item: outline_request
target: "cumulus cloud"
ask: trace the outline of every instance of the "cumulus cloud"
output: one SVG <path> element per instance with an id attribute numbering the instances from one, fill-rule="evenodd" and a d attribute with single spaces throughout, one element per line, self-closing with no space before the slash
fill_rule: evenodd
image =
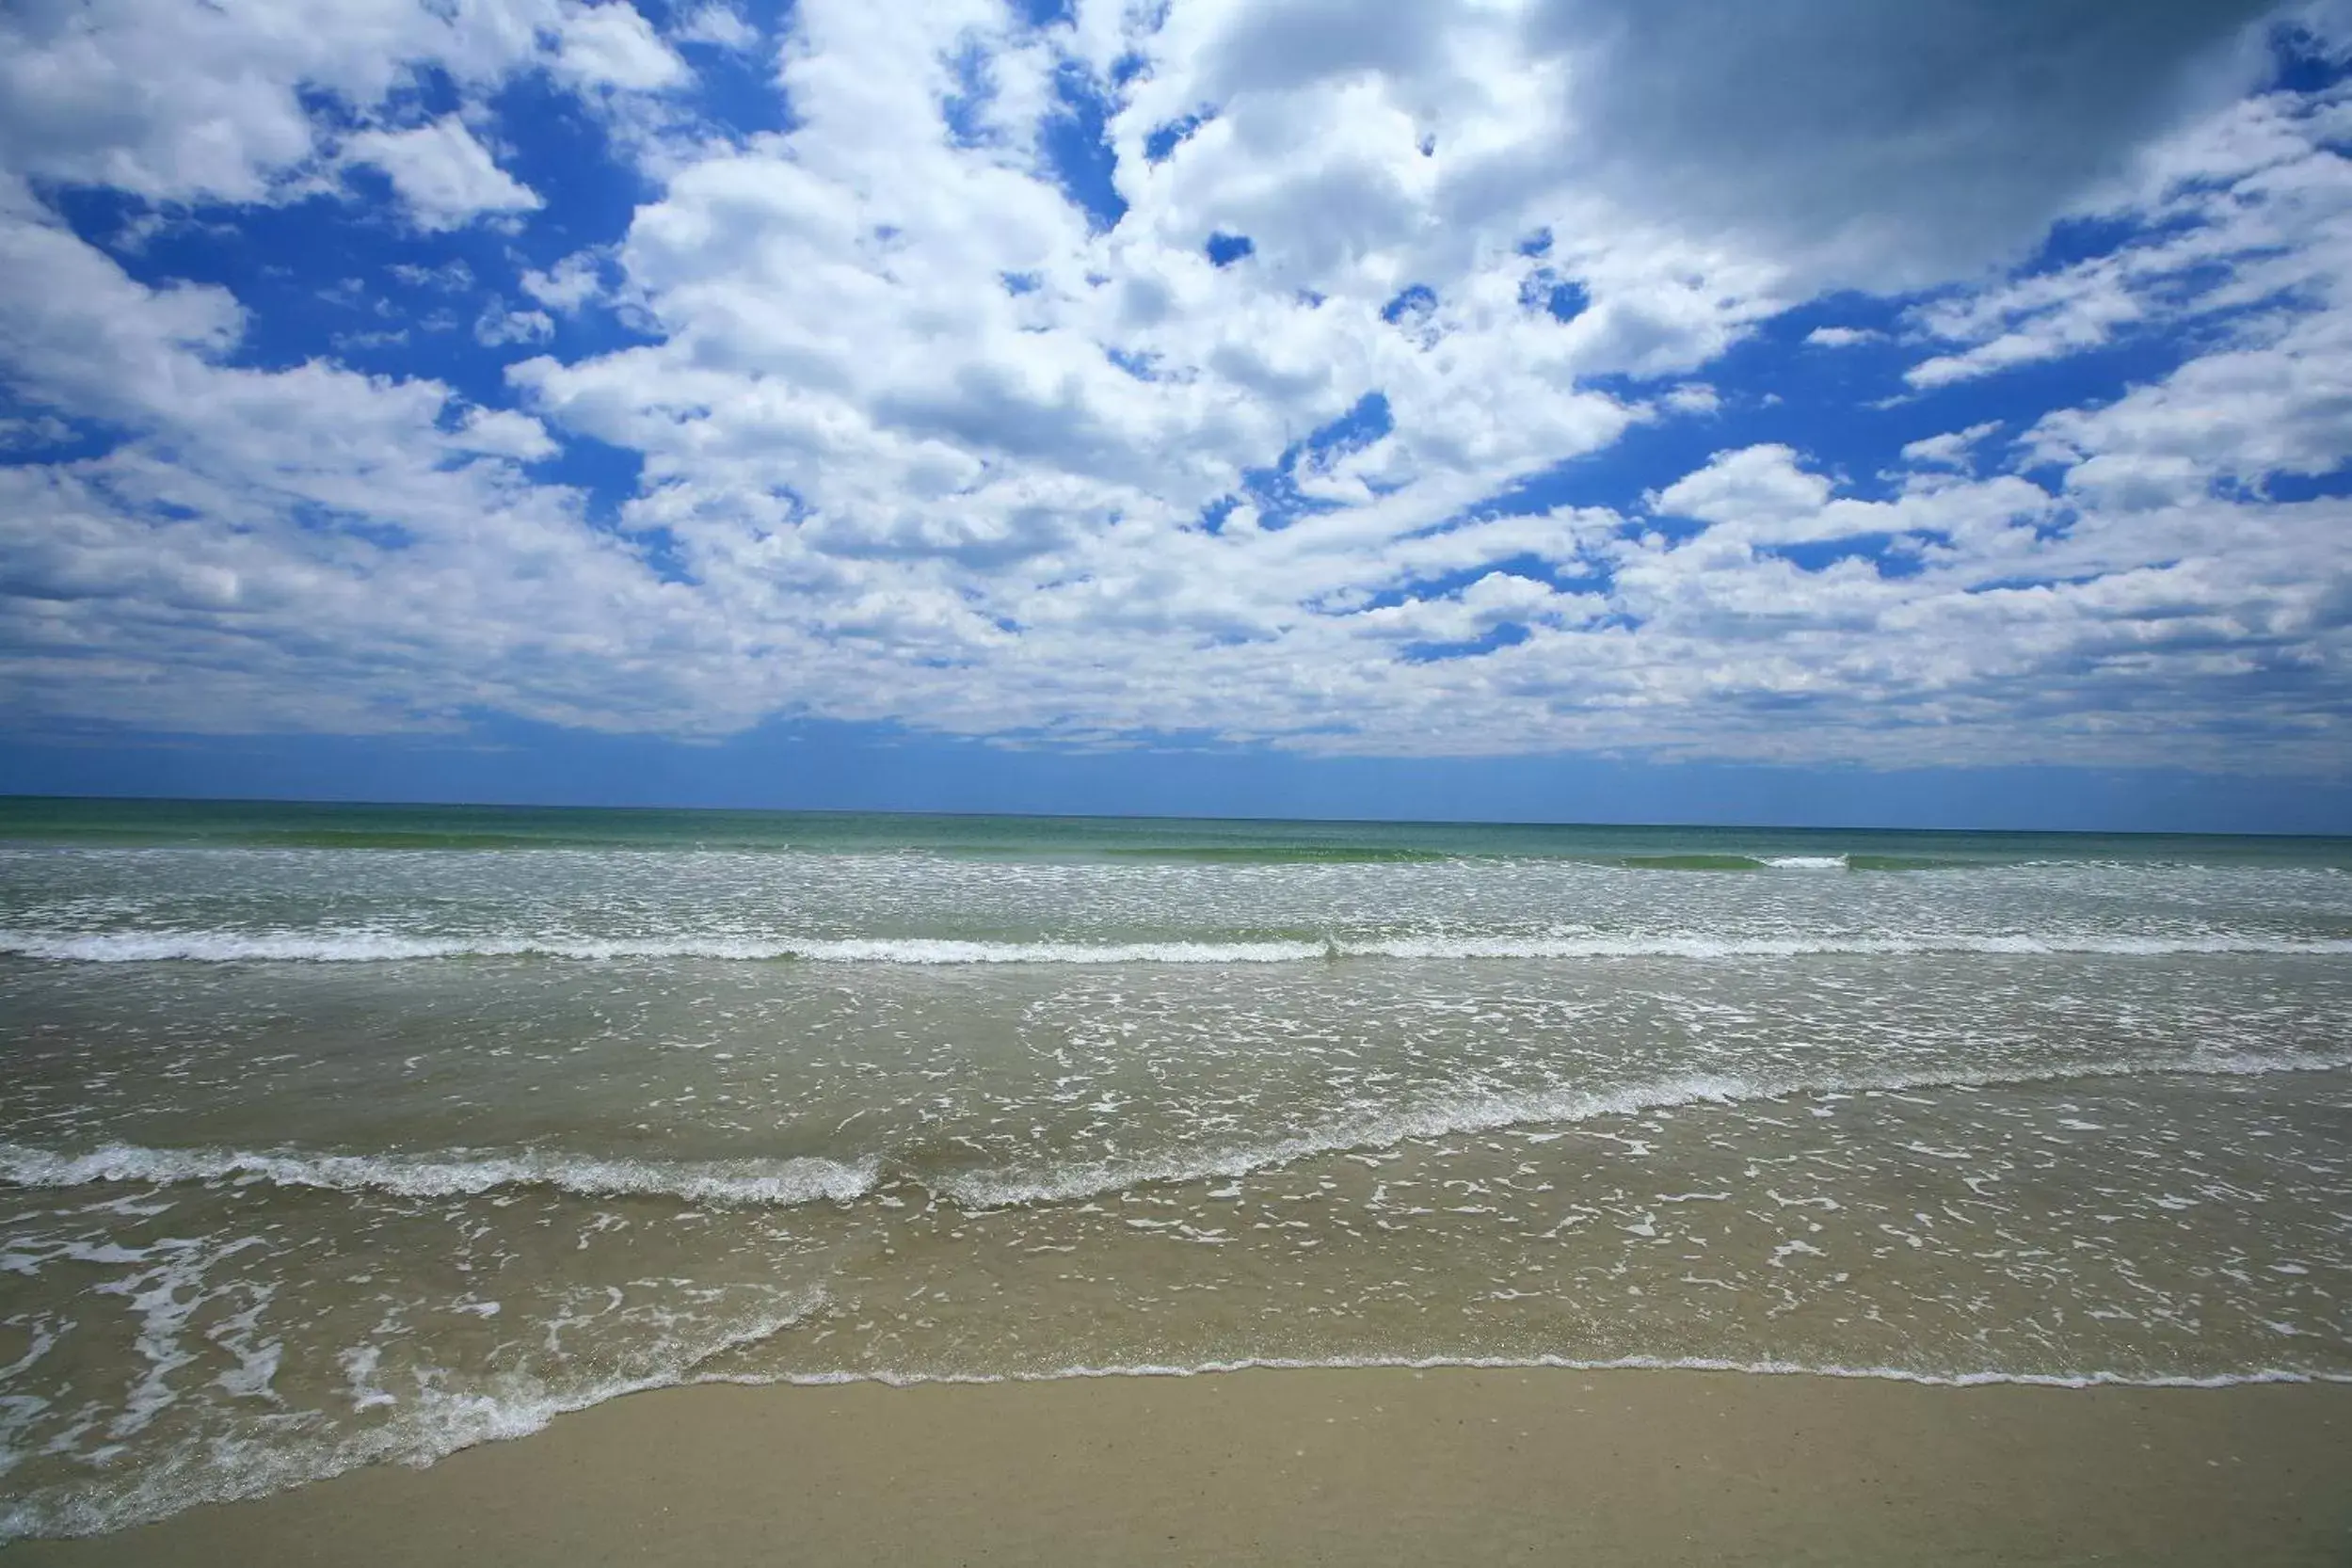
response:
<path id="1" fill-rule="evenodd" d="M 1683 477 L 1653 497 L 1654 510 L 1713 523 L 1773 529 L 1818 515 L 1832 489 L 1828 479 L 1800 469 L 1797 453 L 1784 444 L 1768 444 L 1717 454 L 1705 467 Z"/>
<path id="2" fill-rule="evenodd" d="M 2191 500 L 2220 480 L 2256 487 L 2271 474 L 2317 475 L 2337 469 L 2352 452 L 2352 312 L 2338 311 L 2315 320 L 2302 319 L 2260 345 L 2210 353 L 2099 409 L 2062 409 L 2042 418 L 2025 438 L 2044 459 L 2070 463 L 2065 483 L 2072 491 L 2101 494 L 2138 507 Z"/>
<path id="3" fill-rule="evenodd" d="M 1539 0 L 1528 20 L 1533 41 L 1568 51 L 1576 166 L 1630 204 L 1704 229 L 1726 227 L 1789 258 L 1817 280 L 1880 288 L 1937 280 L 2012 255 L 2095 183 L 2118 177 L 2145 140 L 2250 88 L 2265 61 L 2248 28 L 2273 8 L 2260 0 L 2156 0 L 2122 8 L 2099 0 L 2048 0 L 2024 8 L 1972 0 L 1922 0 L 1892 7 L 1863 0 L 1800 0 L 1767 7 L 1724 7 L 1708 0 Z"/>
<path id="4" fill-rule="evenodd" d="M 624 0 L 609 0 L 598 5 L 567 5 L 557 33 L 556 68 L 583 85 L 646 91 L 681 86 L 691 75 L 683 61 L 663 41 L 641 13 Z"/>
<path id="5" fill-rule="evenodd" d="M 576 312 L 600 293 L 602 286 L 599 260 L 594 254 L 582 253 L 568 257 L 548 270 L 525 269 L 520 276 L 521 288 L 533 298 L 549 309 L 567 313 Z"/>
<path id="6" fill-rule="evenodd" d="M 399 131 L 372 130 L 354 136 L 344 146 L 348 162 L 379 168 L 392 184 L 417 224 L 429 231 L 454 228 L 484 215 L 526 211 L 541 206 L 540 197 L 507 175 L 456 117 L 451 116 L 425 125 Z"/>
<path id="7" fill-rule="evenodd" d="M 1907 442 L 1900 449 L 1901 457 L 1911 464 L 1938 468 L 1960 468 L 1967 465 L 1976 447 L 2001 427 L 1999 421 L 1987 421 L 1955 431 L 1946 432 Z"/>
<path id="8" fill-rule="evenodd" d="M 695 66 L 760 41 L 730 9 L 652 23 L 617 0 L 153 12 L 99 6 L 10 15 L 6 73 L 44 107 L 0 181 L 0 368 L 23 406 L 121 432 L 104 456 L 0 466 L 0 682 L 13 714 L 214 729 L 455 728 L 484 709 L 564 724 L 700 735 L 793 712 L 1037 740 L 1187 732 L 1367 754 L 1600 749 L 1893 764 L 2049 760 L 2338 766 L 2352 586 L 2337 565 L 2352 505 L 2310 486 L 2352 456 L 2344 94 L 2334 88 L 2243 99 L 2255 6 L 1803 2 L 1745 12 L 1692 4 L 1084 0 L 1045 23 L 989 0 L 902 8 L 801 0 L 771 54 L 772 129 L 720 123 Z M 383 169 L 412 223 L 378 272 L 431 297 L 437 359 L 388 376 L 254 348 L 249 306 L 222 284 L 131 275 L 37 194 L 62 180 L 169 202 L 264 203 L 327 187 L 335 156 Z M 1893 296 L 1864 328 L 1816 328 L 1810 349 L 1903 344 L 1920 419 L 2026 366 L 2165 331 L 2173 352 L 2103 396 L 1913 424 L 1803 424 L 1745 364 L 1827 382 L 1890 356 L 1809 353 L 1758 327 L 1833 285 Z M 557 181 L 528 190 L 490 155 L 531 129 L 494 119 L 498 85 L 526 75 L 607 132 L 618 157 L 584 228 Z M 2002 272 L 2065 213 L 2094 218 L 2104 248 Z M 401 130 L 406 73 L 431 65 L 455 83 L 460 108 Z M 552 458 L 615 449 L 626 474 L 594 498 L 546 477 Z M 367 131 L 337 132 L 304 106 L 325 92 Z"/>
<path id="9" fill-rule="evenodd" d="M 556 21 L 552 0 L 457 0 L 428 6 L 407 0 L 264 0 L 235 7 L 126 0 L 94 0 L 87 5 L 32 4 L 0 12 L 0 162 L 40 179 L 113 186 L 154 200 L 264 200 L 303 189 L 299 178 L 319 151 L 323 132 L 304 103 L 304 93 L 325 94 L 360 111 L 381 104 L 418 65 L 431 65 L 465 86 L 493 81 L 534 55 L 538 29 Z"/>
<path id="10" fill-rule="evenodd" d="M 729 6 L 712 3 L 704 5 L 686 14 L 671 35 L 680 41 L 703 43 L 737 51 L 749 50 L 759 42 L 760 34 L 741 13 Z"/>
<path id="11" fill-rule="evenodd" d="M 1913 364 L 1905 376 L 1914 388 L 1934 389 L 2106 346 L 2128 335 L 2200 321 L 2228 321 L 2258 308 L 2336 303 L 2352 258 L 2352 179 L 2334 149 L 2352 129 L 2352 93 L 2341 87 L 2314 94 L 2279 93 L 2253 99 L 2149 149 L 2134 170 L 2137 178 L 2120 200 L 2090 209 L 2097 216 L 2131 223 L 2135 237 L 2104 253 L 1980 291 L 1933 301 L 1912 312 L 1925 334 L 1960 346 Z M 2259 315 L 2248 327 L 2258 336 L 2268 328 Z"/>
<path id="12" fill-rule="evenodd" d="M 554 450 L 543 428 L 512 410 L 457 412 L 447 388 L 424 378 L 391 383 L 316 363 L 275 373 L 218 364 L 237 328 L 214 301 L 143 287 L 70 234 L 20 228 L 6 232 L 13 275 L 40 288 L 38 309 L 13 289 L 0 304 L 0 328 L 20 389 L 102 413 L 140 433 L 99 460 L 0 468 L 0 667 L 18 720 L 65 713 L 182 730 L 445 728 L 480 705 L 566 722 L 659 728 L 659 709 L 719 669 L 702 661 L 705 636 L 627 543 L 584 527 L 571 491 L 528 485 L 514 465 Z M 623 671 L 629 695 L 597 693 Z M 726 721 L 696 698 L 697 724 Z"/>
<path id="13" fill-rule="evenodd" d="M 553 336 L 554 321 L 543 312 L 507 310 L 503 300 L 493 297 L 477 318 L 473 330 L 475 341 L 488 348 L 510 344 L 537 343 Z"/>

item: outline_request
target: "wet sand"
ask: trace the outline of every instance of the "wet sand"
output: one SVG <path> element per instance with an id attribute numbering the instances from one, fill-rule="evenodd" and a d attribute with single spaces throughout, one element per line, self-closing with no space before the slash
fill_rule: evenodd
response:
<path id="1" fill-rule="evenodd" d="M 379 1466 L 258 1501 L 201 1508 L 143 1528 L 79 1542 L 24 1542 L 5 1554 L 9 1568 L 115 1564 L 593 1564 L 1430 1562 L 2352 1564 L 2352 1384 L 2262 1385 L 2216 1389 L 1934 1388 L 1884 1381 L 1685 1372 L 1351 1368 L 959 1386 L 695 1387 L 633 1396 L 560 1419 L 538 1435 L 463 1451 L 428 1469 Z"/>

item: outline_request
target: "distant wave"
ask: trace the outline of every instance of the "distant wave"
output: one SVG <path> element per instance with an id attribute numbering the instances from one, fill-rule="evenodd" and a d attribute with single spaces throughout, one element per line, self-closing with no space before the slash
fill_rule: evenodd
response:
<path id="1" fill-rule="evenodd" d="M 2235 1055 L 2152 1061 L 2107 1061 L 2017 1071 L 1864 1072 L 1800 1077 L 1680 1076 L 1598 1091 L 1563 1086 L 1517 1096 L 1445 1096 L 1344 1119 L 1283 1139 L 1221 1147 L 1176 1147 L 1150 1156 L 1026 1169 L 917 1170 L 896 1165 L 880 1150 L 847 1157 L 698 1161 L 603 1158 L 536 1151 L 504 1154 L 471 1151 L 374 1155 L 165 1148 L 119 1144 L 76 1153 L 0 1143 L 0 1183 L 40 1188 L 226 1181 L 424 1197 L 471 1195 L 515 1187 L 543 1186 L 587 1196 L 667 1196 L 695 1204 L 779 1207 L 864 1197 L 894 1176 L 906 1177 L 964 1208 L 982 1209 L 1071 1201 L 1152 1183 L 1235 1177 L 1320 1155 L 1533 1125 L 1560 1125 L 1702 1104 L 1735 1105 L 1810 1094 L 1980 1088 L 2138 1077 L 2249 1077 L 2352 1068 L 2352 1051 L 2326 1056 Z"/>
<path id="2" fill-rule="evenodd" d="M 1155 845 L 1080 846 L 1076 854 L 1119 860 L 1156 860 L 1181 863 L 1249 865 L 1428 863 L 1493 856 L 1476 852 L 1401 847 L 1329 844 L 1292 845 Z"/>
<path id="3" fill-rule="evenodd" d="M 1979 856 L 1967 858 L 1858 853 L 1764 854 L 1712 852 L 1616 856 L 1601 862 L 1628 870 L 1677 872 L 1837 871 L 1876 872 L 1963 871 L 2004 869 L 2029 862 Z M 2048 863 L 2076 867 L 2129 863 L 2086 860 Z"/>
<path id="4" fill-rule="evenodd" d="M 64 963 L 274 962 L 337 963 L 532 957 L 584 961 L 648 958 L 946 965 L 1272 964 L 1350 958 L 1544 960 L 1666 957 L 1705 959 L 1823 955 L 2035 954 L 2154 956 L 2195 954 L 2352 954 L 2352 937 L 2297 938 L 2232 934 L 2147 936 L 2072 933 L 1851 935 L 1740 937 L 1688 935 L 1381 937 L 1345 940 L 984 941 L 924 937 L 826 938 L 701 936 L 591 938 L 561 936 L 418 936 L 371 930 L 244 932 L 215 930 L 88 933 L 0 930 L 0 954 Z"/>
<path id="5" fill-rule="evenodd" d="M 336 850 L 412 852 L 479 851 L 583 851 L 657 855 L 667 854 L 814 855 L 868 857 L 916 855 L 947 858 L 1151 860 L 1243 864 L 1438 862 L 1460 858 L 1493 858 L 1494 852 L 1347 843 L 1181 844 L 1036 840 L 909 842 L 834 842 L 717 835 L 669 840 L 555 833 L 376 829 L 247 829 L 174 836 L 147 833 L 81 833 L 19 840 L 95 849 Z"/>

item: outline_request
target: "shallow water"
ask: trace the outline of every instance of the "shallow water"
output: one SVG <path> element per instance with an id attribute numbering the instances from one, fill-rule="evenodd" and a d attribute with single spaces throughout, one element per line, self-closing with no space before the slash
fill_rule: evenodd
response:
<path id="1" fill-rule="evenodd" d="M 0 818 L 0 1534 L 96 1529 L 387 1457 L 424 1459 L 625 1389 L 697 1378 L 981 1378 L 1287 1362 L 1464 1360 L 1696 1363 L 1963 1380 L 2216 1381 L 2352 1373 L 2352 845 L 2341 841 L 933 819 L 12 802 Z"/>

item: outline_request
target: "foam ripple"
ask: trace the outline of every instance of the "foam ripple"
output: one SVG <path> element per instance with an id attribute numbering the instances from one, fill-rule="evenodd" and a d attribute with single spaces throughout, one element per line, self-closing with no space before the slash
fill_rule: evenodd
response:
<path id="1" fill-rule="evenodd" d="M 1714 936 L 1673 933 L 1478 937 L 1400 936 L 1345 941 L 987 941 L 920 937 L 834 938 L 703 936 L 584 938 L 557 936 L 416 936 L 369 930 L 302 932 L 177 931 L 89 933 L 0 930 L 0 955 L 73 963 L 240 962 L 348 963 L 527 957 L 584 961 L 659 958 L 904 965 L 1240 965 L 1357 958 L 1511 960 L 1645 958 L 1721 959 L 1828 955 L 2062 955 L 2114 956 L 2352 954 L 2352 937 L 2278 937 L 2259 934 L 1931 933 L 1878 936 L 1833 933 L 1775 936 Z"/>
<path id="2" fill-rule="evenodd" d="M 421 1386 L 399 1416 L 342 1438 L 308 1441 L 281 1433 L 228 1436 L 185 1445 L 117 1482 L 106 1480 L 0 1502 L 0 1548 L 22 1538 L 90 1536 L 153 1521 L 198 1505 L 262 1496 L 374 1464 L 396 1461 L 422 1467 L 467 1448 L 532 1434 L 558 1416 L 629 1394 L 717 1379 L 699 1370 L 721 1354 L 755 1346 L 790 1330 L 823 1309 L 830 1299 L 821 1287 L 788 1299 L 779 1308 L 698 1344 L 672 1348 L 634 1373 L 565 1385 L 516 1373 L 471 1389 Z"/>
<path id="3" fill-rule="evenodd" d="M 2352 1051 L 2323 1055 L 2273 1056 L 2248 1053 L 2150 1061 L 2109 1061 L 2016 1070 L 1883 1071 L 1779 1077 L 1678 1076 L 1601 1091 L 1564 1087 L 1527 1095 L 1444 1098 L 1338 1121 L 1285 1138 L 1223 1148 L 1181 1147 L 1150 1156 L 1055 1166 L 903 1174 L 959 1207 L 975 1210 L 1073 1201 L 1151 1183 L 1237 1177 L 1322 1155 L 1530 1126 L 1559 1125 L 1705 1104 L 1731 1106 L 1802 1095 L 1973 1089 L 2137 1077 L 2244 1077 L 2352 1069 Z M 816 1158 L 705 1161 L 600 1159 L 544 1154 L 312 1155 L 112 1144 L 79 1155 L 0 1143 L 0 1183 L 46 1188 L 228 1180 L 423 1197 L 466 1196 L 516 1186 L 546 1186 L 585 1196 L 653 1195 L 712 1205 L 785 1207 L 820 1201 L 853 1202 L 882 1186 L 890 1161 L 879 1151 L 846 1160 Z"/>
<path id="4" fill-rule="evenodd" d="M 1637 1355 L 1592 1359 L 1540 1354 L 1518 1357 L 1464 1355 L 1291 1357 L 1250 1357 L 1195 1363 L 1072 1366 L 1047 1370 L 1000 1373 L 904 1372 L 883 1369 L 782 1375 L 723 1375 L 698 1381 L 761 1386 L 778 1383 L 804 1387 L 869 1383 L 903 1387 L 927 1384 L 984 1384 L 1136 1377 L 1185 1378 L 1259 1370 L 1465 1368 L 1494 1370 L 1549 1368 L 1585 1372 L 1626 1370 L 1699 1372 L 1765 1376 L 1802 1376 L 1900 1382 L 1940 1387 L 2014 1385 L 2082 1389 L 2097 1387 L 2166 1388 L 2218 1388 L 2249 1384 L 2352 1383 L 2352 1372 L 2269 1367 L 2218 1374 L 2133 1372 L 2104 1368 L 2061 1372 L 2015 1371 L 1991 1368 L 1942 1371 L 1841 1364 Z"/>
<path id="5" fill-rule="evenodd" d="M 2107 1062 L 2008 1071 L 1870 1072 L 1777 1079 L 1688 1075 L 1607 1091 L 1561 1088 L 1528 1096 L 1446 1100 L 1341 1123 L 1282 1140 L 1213 1153 L 1188 1150 L 1157 1157 L 1068 1166 L 1048 1174 L 982 1171 L 930 1178 L 932 1188 L 969 1209 L 1080 1200 L 1151 1182 L 1235 1177 L 1320 1155 L 1389 1146 L 1410 1139 L 1439 1139 L 1523 1126 L 1565 1124 L 1704 1104 L 1735 1105 L 1799 1095 L 1986 1088 L 2130 1077 L 2246 1077 L 2352 1068 L 2352 1051 L 2324 1056 L 2232 1055 L 2152 1062 Z"/>
<path id="6" fill-rule="evenodd" d="M 409 1197 L 467 1196 L 517 1186 L 546 1186 L 585 1196 L 667 1195 L 701 1204 L 781 1207 L 824 1200 L 850 1201 L 872 1190 L 879 1173 L 878 1158 L 847 1163 L 817 1158 L 696 1161 L 603 1159 L 536 1153 L 478 1157 L 460 1152 L 428 1155 L 352 1155 L 266 1153 L 211 1149 L 168 1149 L 115 1144 L 83 1154 L 67 1154 L 0 1143 L 0 1182 L 27 1187 L 62 1188 L 110 1183 L 168 1184 L 223 1180 L 342 1191 L 374 1191 Z"/>

